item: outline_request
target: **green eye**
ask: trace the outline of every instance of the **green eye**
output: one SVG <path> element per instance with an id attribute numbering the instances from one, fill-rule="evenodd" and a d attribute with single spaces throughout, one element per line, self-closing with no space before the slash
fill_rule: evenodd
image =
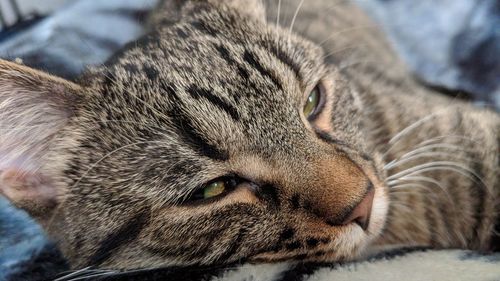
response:
<path id="1" fill-rule="evenodd" d="M 225 192 L 226 190 L 226 184 L 224 181 L 220 180 L 219 181 L 215 181 L 209 184 L 203 188 L 203 198 L 206 199 L 214 197 L 219 195 Z"/>
<path id="2" fill-rule="evenodd" d="M 318 86 L 316 86 L 311 92 L 309 95 L 303 108 L 303 113 L 306 118 L 310 118 L 312 116 L 316 113 L 318 106 L 320 102 L 320 90 Z"/>
<path id="3" fill-rule="evenodd" d="M 187 204 L 194 203 L 201 203 L 205 202 L 204 200 L 211 199 L 219 199 L 230 193 L 235 190 L 238 185 L 244 181 L 240 178 L 232 174 L 214 179 L 201 186 L 194 191 L 184 202 Z M 207 201 L 211 202 L 210 200 Z"/>

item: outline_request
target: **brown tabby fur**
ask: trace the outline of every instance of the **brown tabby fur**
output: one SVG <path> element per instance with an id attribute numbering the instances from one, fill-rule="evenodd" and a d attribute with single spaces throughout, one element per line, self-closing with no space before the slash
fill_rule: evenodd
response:
<path id="1" fill-rule="evenodd" d="M 0 171 L 19 170 L 18 183 L 35 179 L 57 190 L 56 207 L 30 197 L 17 198 L 9 176 L 0 176 L 0 190 L 15 203 L 33 213 L 53 238 L 57 240 L 74 267 L 135 268 L 184 264 L 214 264 L 245 260 L 256 262 L 291 260 L 326 261 L 354 259 L 370 250 L 400 245 L 468 248 L 488 251 L 496 246 L 494 229 L 499 209 L 499 141 L 500 119 L 497 114 L 434 93 L 415 82 L 392 52 L 375 25 L 357 8 L 345 0 L 308 0 L 299 7 L 299 0 L 280 0 L 280 28 L 275 27 L 279 1 L 269 1 L 264 8 L 258 0 L 167 0 L 152 18 L 150 34 L 128 46 L 105 65 L 85 73 L 78 85 L 7 62 L 0 63 Z M 205 202 L 190 202 L 188 197 L 207 181 L 232 173 L 248 180 L 223 197 Z M 369 225 L 366 231 L 354 223 L 340 224 L 369 190 L 371 185 L 376 191 Z M 325 89 L 326 103 L 318 118 L 310 124 L 301 113 L 306 96 L 320 80 Z M 40 213 L 40 203 L 47 208 Z"/>

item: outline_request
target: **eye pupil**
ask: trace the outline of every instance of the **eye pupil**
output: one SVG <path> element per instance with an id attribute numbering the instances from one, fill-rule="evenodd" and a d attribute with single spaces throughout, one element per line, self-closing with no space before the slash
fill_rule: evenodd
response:
<path id="1" fill-rule="evenodd" d="M 224 181 L 220 180 L 219 181 L 215 181 L 207 185 L 203 190 L 203 195 L 204 199 L 212 198 L 221 194 L 226 190 L 226 185 Z"/>
<path id="2" fill-rule="evenodd" d="M 319 104 L 320 97 L 320 93 L 318 87 L 316 86 L 311 92 L 308 97 L 304 106 L 303 111 L 304 115 L 306 118 L 310 118 L 315 112 Z"/>

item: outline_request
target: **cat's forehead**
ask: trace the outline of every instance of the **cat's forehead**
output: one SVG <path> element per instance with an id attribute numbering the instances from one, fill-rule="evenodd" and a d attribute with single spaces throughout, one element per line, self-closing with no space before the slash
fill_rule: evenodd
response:
<path id="1" fill-rule="evenodd" d="M 307 91 L 312 89 L 324 73 L 320 51 L 310 43 L 297 37 L 289 37 L 288 33 L 260 23 L 240 21 L 232 23 L 236 20 L 224 15 L 207 15 L 203 17 L 194 17 L 156 30 L 131 45 L 105 68 L 102 86 L 103 97 L 97 104 L 93 114 L 106 115 L 108 119 L 128 121 L 115 124 L 122 127 L 112 129 L 113 137 L 128 139 L 139 132 L 163 142 L 168 135 L 169 155 L 182 154 L 183 158 L 203 155 L 215 159 L 229 155 L 260 152 L 265 154 L 282 152 L 288 153 L 309 135 L 300 116 Z M 146 123 L 149 128 L 139 126 L 134 123 Z"/>
<path id="2" fill-rule="evenodd" d="M 275 112 L 275 118 L 296 117 L 296 109 L 303 100 L 303 93 L 320 79 L 324 69 L 321 60 L 321 51 L 308 42 L 296 37 L 289 37 L 286 32 L 262 24 L 241 22 L 233 23 L 234 19 L 226 16 L 209 14 L 204 17 L 189 18 L 176 24 L 158 29 L 129 46 L 127 50 L 115 59 L 106 71 L 108 89 L 119 94 L 140 96 L 150 102 L 160 104 L 184 105 L 190 109 L 192 119 L 203 115 L 206 119 L 221 116 L 228 122 L 247 120 L 257 120 L 255 114 L 270 116 Z M 248 125 L 252 122 L 242 122 Z"/>
<path id="3" fill-rule="evenodd" d="M 271 79 L 275 82 L 279 79 L 297 80 L 304 85 L 314 77 L 316 71 L 322 67 L 322 53 L 321 49 L 307 41 L 288 32 L 262 22 L 242 19 L 230 13 L 221 13 L 217 10 L 208 9 L 204 11 L 197 10 L 195 15 L 187 16 L 175 24 L 162 26 L 131 45 L 120 55 L 115 66 L 124 68 L 122 72 L 142 70 L 151 80 L 155 80 L 156 73 L 161 73 L 163 79 L 167 78 L 176 82 L 185 84 L 191 82 L 199 83 L 210 82 L 213 86 L 217 82 L 223 83 L 224 88 L 245 83 L 249 80 L 260 80 Z M 258 70 L 260 75 L 253 75 L 252 69 Z M 127 77 L 126 81 L 134 82 Z M 280 81 L 289 83 L 294 81 Z"/>

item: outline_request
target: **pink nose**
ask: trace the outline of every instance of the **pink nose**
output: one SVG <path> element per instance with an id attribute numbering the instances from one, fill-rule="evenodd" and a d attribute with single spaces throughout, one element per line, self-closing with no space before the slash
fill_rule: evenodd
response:
<path id="1" fill-rule="evenodd" d="M 351 212 L 347 217 L 342 223 L 342 226 L 353 222 L 357 224 L 364 230 L 368 228 L 374 196 L 375 193 L 374 188 L 370 188 L 370 189 L 365 196 L 355 208 Z"/>

